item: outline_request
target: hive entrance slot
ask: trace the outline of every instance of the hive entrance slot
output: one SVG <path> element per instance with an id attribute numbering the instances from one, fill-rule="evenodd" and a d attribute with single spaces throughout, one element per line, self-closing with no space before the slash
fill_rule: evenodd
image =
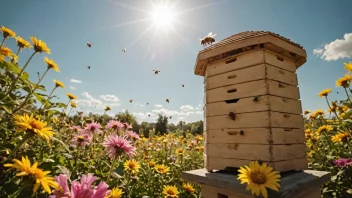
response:
<path id="1" fill-rule="evenodd" d="M 277 56 L 277 59 L 281 61 L 284 61 L 284 59 L 280 57 Z"/>
<path id="2" fill-rule="evenodd" d="M 232 99 L 230 100 L 229 100 L 224 101 L 228 104 L 232 103 L 236 103 L 241 99 Z"/>
<path id="3" fill-rule="evenodd" d="M 226 63 L 227 64 L 234 62 L 238 59 L 236 58 L 232 58 L 234 59 L 227 60 Z"/>
<path id="4" fill-rule="evenodd" d="M 285 128 L 284 131 L 292 131 L 292 128 Z"/>
<path id="5" fill-rule="evenodd" d="M 283 75 L 285 75 L 285 72 L 280 70 L 279 73 Z"/>
<path id="6" fill-rule="evenodd" d="M 217 198 L 228 198 L 228 196 L 220 193 L 217 193 Z"/>
<path id="7" fill-rule="evenodd" d="M 232 79 L 237 77 L 237 75 L 231 75 L 227 77 L 229 78 L 227 79 Z"/>
<path id="8" fill-rule="evenodd" d="M 226 92 L 231 93 L 237 92 L 237 89 L 231 89 Z"/>

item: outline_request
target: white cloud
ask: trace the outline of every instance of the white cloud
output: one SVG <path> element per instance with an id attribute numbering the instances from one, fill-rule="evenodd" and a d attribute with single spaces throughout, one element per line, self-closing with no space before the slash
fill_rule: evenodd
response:
<path id="1" fill-rule="evenodd" d="M 336 60 L 346 58 L 352 58 L 352 33 L 346 33 L 343 38 L 344 39 L 337 39 L 327 44 L 325 44 L 323 48 L 318 48 L 313 50 L 313 53 L 319 57 L 327 61 Z"/>
<path id="2" fill-rule="evenodd" d="M 80 80 L 74 79 L 70 79 L 70 82 L 75 83 L 82 83 L 82 81 Z"/>
<path id="3" fill-rule="evenodd" d="M 181 110 L 186 112 L 194 110 L 194 107 L 189 105 L 185 105 L 180 107 Z"/>
<path id="4" fill-rule="evenodd" d="M 157 105 L 153 105 L 158 108 L 162 108 L 163 106 L 159 104 L 155 104 Z"/>
<path id="5" fill-rule="evenodd" d="M 77 87 L 71 86 L 69 86 L 70 89 L 75 90 L 76 88 Z"/>
<path id="6" fill-rule="evenodd" d="M 142 113 L 144 112 L 140 112 L 136 113 L 132 113 L 133 115 L 137 117 L 137 119 L 144 120 L 149 119 L 153 119 L 153 120 L 157 118 L 157 115 L 150 112 Z"/>
<path id="7" fill-rule="evenodd" d="M 104 101 L 111 102 L 116 102 L 120 101 L 120 99 L 114 95 L 100 95 L 100 98 L 104 100 Z"/>
<path id="8" fill-rule="evenodd" d="M 83 92 L 81 95 L 85 98 L 81 99 L 78 99 L 76 103 L 82 106 L 94 107 L 99 108 L 104 108 L 105 106 L 109 106 L 111 107 L 116 106 L 120 106 L 121 104 L 113 101 L 108 103 L 106 101 L 104 104 L 104 102 L 100 100 L 95 98 L 87 92 Z"/>

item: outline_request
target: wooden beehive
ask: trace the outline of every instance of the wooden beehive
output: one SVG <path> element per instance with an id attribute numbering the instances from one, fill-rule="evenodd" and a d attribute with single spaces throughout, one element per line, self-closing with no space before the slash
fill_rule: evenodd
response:
<path id="1" fill-rule="evenodd" d="M 296 70 L 300 66 L 306 62 L 306 52 L 301 46 L 285 38 L 271 32 L 256 31 L 252 32 L 245 32 L 234 35 L 202 51 L 198 55 L 194 73 L 204 77 L 204 103 L 205 167 L 208 171 L 221 170 L 228 168 L 237 168 L 254 160 L 258 160 L 269 164 L 279 171 L 300 170 L 307 168 L 306 149 L 304 142 L 304 127 Z M 235 115 L 235 119 L 230 119 L 228 115 L 232 111 Z"/>

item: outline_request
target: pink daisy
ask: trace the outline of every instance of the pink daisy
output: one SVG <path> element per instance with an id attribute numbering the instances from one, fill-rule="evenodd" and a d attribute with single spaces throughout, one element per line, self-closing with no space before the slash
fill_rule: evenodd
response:
<path id="1" fill-rule="evenodd" d="M 73 135 L 73 137 L 71 141 L 74 145 L 83 147 L 87 145 L 89 145 L 92 140 L 92 136 L 89 134 L 81 132 L 81 133 Z"/>
<path id="2" fill-rule="evenodd" d="M 59 185 L 62 189 L 62 191 L 60 190 L 55 190 L 53 191 L 53 195 L 49 196 L 51 198 L 71 198 L 71 193 L 68 186 L 67 179 L 68 179 L 66 175 L 62 174 L 58 175 L 60 176 L 55 176 L 55 180 Z"/>
<path id="3" fill-rule="evenodd" d="M 75 132 L 77 132 L 81 130 L 82 128 L 79 126 L 73 126 L 69 128 L 71 129 Z"/>
<path id="4" fill-rule="evenodd" d="M 111 135 L 107 137 L 106 137 L 103 143 L 103 145 L 106 149 L 110 158 L 113 158 L 120 155 L 124 153 L 128 155 L 130 158 L 134 155 L 136 154 L 136 148 L 134 147 L 130 144 L 132 142 L 128 141 L 125 137 L 120 137 L 116 135 Z"/>
<path id="5" fill-rule="evenodd" d="M 109 129 L 113 129 L 118 131 L 119 130 L 120 130 L 124 128 L 124 126 L 120 121 L 112 120 L 111 120 L 107 123 L 106 128 Z"/>
<path id="6" fill-rule="evenodd" d="M 92 133 L 96 133 L 100 134 L 102 133 L 101 126 L 100 124 L 96 122 L 93 122 L 89 124 L 88 123 L 85 129 L 85 131 Z"/>
<path id="7" fill-rule="evenodd" d="M 123 123 L 125 129 L 131 129 L 132 127 L 133 126 L 126 122 Z"/>
<path id="8" fill-rule="evenodd" d="M 127 134 L 129 137 L 135 140 L 136 140 L 140 138 L 138 134 L 137 133 L 132 131 L 128 131 Z"/>

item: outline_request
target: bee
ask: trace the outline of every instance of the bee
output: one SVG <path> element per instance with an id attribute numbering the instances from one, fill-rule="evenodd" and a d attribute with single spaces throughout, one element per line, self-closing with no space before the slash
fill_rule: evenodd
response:
<path id="1" fill-rule="evenodd" d="M 87 66 L 88 69 L 92 68 L 90 67 L 92 66 Z"/>
<path id="2" fill-rule="evenodd" d="M 146 104 L 147 105 L 149 105 L 148 101 Z"/>
<path id="3" fill-rule="evenodd" d="M 230 111 L 227 117 L 232 120 L 236 120 L 237 116 L 235 113 L 231 111 L 231 113 Z"/>
<path id="4" fill-rule="evenodd" d="M 244 131 L 242 130 L 240 130 L 239 134 L 242 135 L 244 135 Z"/>
<path id="5" fill-rule="evenodd" d="M 126 52 L 128 50 L 125 48 L 121 50 L 123 51 L 121 52 Z"/>
<path id="6" fill-rule="evenodd" d="M 168 118 L 171 119 L 173 117 L 171 116 Z"/>
<path id="7" fill-rule="evenodd" d="M 160 69 L 156 69 L 158 70 L 153 70 L 154 72 L 154 74 L 159 74 L 160 71 L 161 73 Z"/>
<path id="8" fill-rule="evenodd" d="M 339 92 L 336 93 L 339 94 Z"/>
<path id="9" fill-rule="evenodd" d="M 134 101 L 131 99 L 128 101 L 131 103 Z"/>
<path id="10" fill-rule="evenodd" d="M 201 41 L 200 40 L 201 46 L 202 44 L 204 48 L 205 46 L 206 48 L 207 44 L 213 45 L 211 44 L 215 42 L 214 36 L 215 38 L 216 34 L 212 34 L 212 32 L 210 32 L 207 36 L 202 39 L 200 39 Z"/>
<path id="11" fill-rule="evenodd" d="M 85 44 L 90 48 L 91 48 L 93 44 L 92 44 L 88 42 Z"/>
<path id="12" fill-rule="evenodd" d="M 183 84 L 180 86 L 185 87 L 185 85 Z"/>
<path id="13" fill-rule="evenodd" d="M 169 99 L 166 99 L 166 102 L 169 103 Z"/>
<path id="14" fill-rule="evenodd" d="M 255 96 L 253 100 L 255 102 L 259 102 L 259 96 Z"/>
<path id="15" fill-rule="evenodd" d="M 150 114 L 148 114 L 148 117 L 150 117 Z"/>

